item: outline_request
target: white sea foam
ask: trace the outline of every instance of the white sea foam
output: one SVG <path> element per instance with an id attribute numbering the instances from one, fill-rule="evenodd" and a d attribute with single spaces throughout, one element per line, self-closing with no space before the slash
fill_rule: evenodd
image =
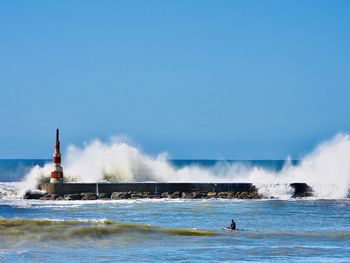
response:
<path id="1" fill-rule="evenodd" d="M 0 182 L 0 199 L 12 199 L 18 197 L 19 189 L 21 183 L 17 182 Z"/>
<path id="2" fill-rule="evenodd" d="M 109 143 L 104 143 L 97 139 L 87 144 L 82 148 L 69 145 L 67 153 L 63 155 L 63 163 L 65 180 L 71 182 L 96 182 L 107 181 L 130 182 L 213 182 L 251 182 L 259 188 L 259 192 L 267 196 L 273 196 L 283 198 L 290 196 L 292 191 L 288 183 L 303 182 L 308 184 L 313 188 L 316 198 L 345 198 L 348 194 L 350 179 L 350 137 L 346 134 L 338 134 L 328 141 L 322 143 L 302 159 L 298 165 L 292 165 L 288 158 L 282 170 L 276 171 L 256 166 L 252 167 L 237 163 L 222 163 L 209 167 L 204 167 L 197 165 L 190 165 L 180 168 L 176 168 L 167 161 L 167 155 L 162 153 L 154 157 L 145 154 L 135 147 L 129 145 L 122 141 L 113 139 Z M 33 189 L 39 181 L 49 177 L 52 168 L 50 163 L 43 167 L 35 166 L 26 176 L 20 188 L 22 192 L 28 189 Z"/>

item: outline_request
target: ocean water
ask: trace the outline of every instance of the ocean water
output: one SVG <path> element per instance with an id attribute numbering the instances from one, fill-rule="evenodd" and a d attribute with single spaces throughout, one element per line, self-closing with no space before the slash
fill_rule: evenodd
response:
<path id="1" fill-rule="evenodd" d="M 0 262 L 165 262 L 169 261 L 188 262 L 233 262 L 246 261 L 269 262 L 350 262 L 350 201 L 347 197 L 335 198 L 321 198 L 291 199 L 287 191 L 273 199 L 268 198 L 260 200 L 138 200 L 54 201 L 24 200 L 17 194 L 21 185 L 26 182 L 26 175 L 33 173 L 33 165 L 45 166 L 50 160 L 0 160 Z M 189 169 L 193 172 L 211 171 L 218 178 L 224 173 L 223 177 L 227 180 L 227 167 L 239 165 L 240 169 L 228 170 L 241 173 L 256 170 L 277 174 L 285 171 L 285 165 L 299 167 L 301 162 L 292 161 L 200 161 L 183 160 L 166 162 L 177 172 Z M 281 184 L 272 184 L 268 182 L 263 189 L 269 193 L 281 189 Z M 234 232 L 225 230 L 224 227 L 230 224 L 231 219 L 235 219 L 239 230 Z"/>

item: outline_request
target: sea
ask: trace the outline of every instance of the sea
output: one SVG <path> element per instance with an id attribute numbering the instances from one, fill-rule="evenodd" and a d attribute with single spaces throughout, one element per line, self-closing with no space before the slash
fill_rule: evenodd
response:
<path id="1" fill-rule="evenodd" d="M 193 174 L 194 181 L 200 180 L 196 173 L 200 174 L 205 181 L 216 180 L 229 180 L 238 173 L 239 180 L 258 181 L 265 198 L 260 200 L 212 199 L 195 200 L 173 199 L 105 200 L 87 201 L 57 201 L 23 200 L 20 191 L 32 175 L 50 164 L 50 160 L 0 160 L 0 262 L 171 262 L 302 262 L 350 262 L 350 199 L 345 195 L 325 195 L 326 191 L 321 191 L 319 195 L 309 198 L 292 199 L 290 193 L 283 183 L 275 183 L 278 177 L 291 176 L 296 171 L 305 170 L 308 162 L 285 160 L 244 161 L 210 160 L 173 160 L 167 161 L 155 159 L 142 159 L 143 169 L 132 170 L 134 176 L 132 180 L 140 181 L 154 179 L 165 180 L 167 174 L 157 177 L 157 171 L 168 172 L 169 181 L 179 181 L 182 175 L 185 181 Z M 238 231 L 230 231 L 224 228 L 230 224 L 233 218 L 236 222 Z M 73 177 L 75 164 L 67 163 L 63 165 Z M 149 174 L 147 178 L 136 176 L 142 171 Z M 163 169 L 153 168 L 155 163 Z M 167 169 L 163 168 L 165 161 Z"/>

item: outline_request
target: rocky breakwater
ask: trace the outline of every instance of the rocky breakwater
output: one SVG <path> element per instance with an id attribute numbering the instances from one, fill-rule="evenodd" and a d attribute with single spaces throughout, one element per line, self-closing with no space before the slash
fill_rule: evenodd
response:
<path id="1" fill-rule="evenodd" d="M 127 192 L 112 192 L 111 194 L 105 193 L 98 193 L 100 194 L 89 192 L 84 193 L 66 194 L 62 195 L 45 193 L 35 192 L 28 192 L 24 195 L 24 199 L 54 200 L 112 200 L 135 199 L 199 199 L 212 199 L 216 198 L 223 199 L 260 199 L 264 197 L 255 192 L 196 192 L 198 191 L 190 192 L 179 192 L 181 191 L 171 192 L 156 193 L 148 192 L 139 192 L 129 191 Z"/>

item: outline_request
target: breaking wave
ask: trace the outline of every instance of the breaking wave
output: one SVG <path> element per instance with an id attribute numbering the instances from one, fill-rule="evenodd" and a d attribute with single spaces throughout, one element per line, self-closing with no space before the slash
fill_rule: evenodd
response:
<path id="1" fill-rule="evenodd" d="M 346 198 L 348 194 L 350 179 L 350 138 L 348 134 L 338 134 L 330 140 L 322 143 L 295 165 L 287 160 L 283 168 L 277 171 L 257 166 L 249 166 L 238 163 L 229 163 L 221 162 L 216 165 L 208 167 L 197 165 L 190 165 L 180 168 L 174 166 L 167 161 L 167 155 L 162 153 L 154 157 L 144 154 L 138 149 L 122 141 L 113 139 L 106 144 L 97 139 L 87 144 L 83 147 L 69 146 L 67 153 L 63 155 L 63 165 L 66 182 L 187 182 L 213 182 L 218 183 L 241 182 L 250 182 L 257 186 L 260 193 L 266 196 L 285 197 L 290 197 L 291 189 L 288 183 L 301 182 L 306 183 L 313 188 L 315 198 Z M 37 183 L 48 179 L 52 168 L 50 163 L 43 167 L 35 166 L 26 176 L 20 188 L 22 192 L 29 189 L 34 189 Z"/>
<path id="2" fill-rule="evenodd" d="M 153 234 L 158 235 L 181 236 L 212 236 L 216 234 L 211 231 L 192 229 L 164 228 L 155 226 L 135 224 L 117 222 L 109 220 L 60 220 L 38 219 L 0 219 L 0 239 L 24 239 L 22 238 L 37 240 L 71 240 L 85 238 L 102 238 L 115 235 L 132 236 Z"/>
<path id="3" fill-rule="evenodd" d="M 46 219 L 0 219 L 0 240 L 12 241 L 16 242 L 24 239 L 28 240 L 43 241 L 49 240 L 80 241 L 86 239 L 98 239 L 115 236 L 124 237 L 141 238 L 148 235 L 165 236 L 188 236 L 207 237 L 219 235 L 233 234 L 230 232 L 219 230 L 215 231 L 184 228 L 170 228 L 141 224 L 123 223 L 105 219 L 93 220 L 95 219 L 85 220 L 68 220 Z M 348 240 L 350 237 L 350 231 L 308 231 L 304 232 L 285 230 L 246 230 L 237 231 L 240 235 L 251 239 L 263 239 L 267 237 L 276 237 L 289 240 L 292 238 L 305 237 L 313 239 L 330 238 L 333 240 Z"/>

